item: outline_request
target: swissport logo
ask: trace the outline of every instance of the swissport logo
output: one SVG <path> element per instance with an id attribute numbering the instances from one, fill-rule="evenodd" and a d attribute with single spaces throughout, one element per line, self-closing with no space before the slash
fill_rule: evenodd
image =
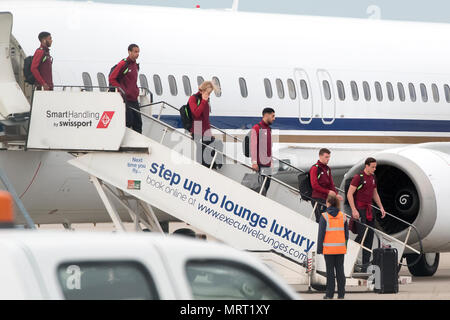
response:
<path id="1" fill-rule="evenodd" d="M 112 119 L 115 112 L 113 111 L 105 111 L 101 117 L 97 126 L 97 130 L 99 128 L 104 128 L 104 129 L 108 128 L 109 125 Z"/>

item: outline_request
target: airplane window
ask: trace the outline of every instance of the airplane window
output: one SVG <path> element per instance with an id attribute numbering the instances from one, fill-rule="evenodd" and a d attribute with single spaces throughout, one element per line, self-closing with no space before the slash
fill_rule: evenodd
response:
<path id="1" fill-rule="evenodd" d="M 182 77 L 184 89 L 186 96 L 191 96 L 192 92 L 192 90 L 190 80 L 188 76 L 185 75 Z"/>
<path id="2" fill-rule="evenodd" d="M 370 87 L 368 83 L 369 82 L 364 81 L 363 83 L 363 87 L 364 95 L 366 101 L 370 101 L 371 100 L 371 96 Z"/>
<path id="3" fill-rule="evenodd" d="M 242 76 L 240 79 L 239 77 L 239 83 L 241 94 L 241 96 L 245 98 L 248 97 L 248 92 L 247 88 L 246 81 Z"/>
<path id="4" fill-rule="evenodd" d="M 156 94 L 160 96 L 163 94 L 163 91 L 161 79 L 159 75 L 155 74 L 153 77 L 155 89 Z"/>
<path id="5" fill-rule="evenodd" d="M 198 86 L 199 86 L 205 81 L 203 77 L 202 76 L 198 76 L 197 79 Z"/>
<path id="6" fill-rule="evenodd" d="M 212 80 L 213 82 L 216 87 L 215 93 L 216 97 L 221 97 L 222 94 L 220 80 L 217 78 L 219 77 L 213 77 Z"/>
<path id="7" fill-rule="evenodd" d="M 300 85 L 302 97 L 304 100 L 308 100 L 309 96 L 308 87 L 306 81 L 302 79 L 301 81 L 300 79 Z"/>
<path id="8" fill-rule="evenodd" d="M 449 104 L 450 102 L 450 89 L 449 85 L 445 84 L 447 85 L 444 85 L 444 89 L 446 100 Z"/>
<path id="9" fill-rule="evenodd" d="M 357 83 L 355 81 L 351 81 L 351 85 L 352 95 L 354 101 L 358 101 L 359 99 L 359 93 Z"/>
<path id="10" fill-rule="evenodd" d="M 331 91 L 329 83 L 327 80 L 323 80 L 322 84 L 323 86 L 323 92 L 326 100 L 330 100 L 331 98 Z"/>
<path id="11" fill-rule="evenodd" d="M 343 83 L 341 80 L 338 80 L 337 83 L 337 87 L 338 95 L 340 100 L 343 101 L 345 100 L 345 91 Z"/>
<path id="12" fill-rule="evenodd" d="M 414 85 L 413 83 L 409 83 L 408 87 L 409 87 L 410 98 L 412 102 L 415 102 L 417 98 L 416 99 L 416 94 Z"/>
<path id="13" fill-rule="evenodd" d="M 99 90 L 102 92 L 106 92 L 108 90 L 107 85 L 108 87 L 105 76 L 103 73 L 99 72 L 97 75 L 98 84 L 100 88 Z"/>
<path id="14" fill-rule="evenodd" d="M 436 103 L 439 103 L 440 99 L 439 94 L 439 90 L 436 84 L 435 85 L 433 82 L 432 87 L 433 98 Z"/>
<path id="15" fill-rule="evenodd" d="M 281 79 L 276 79 L 276 82 L 277 92 L 280 99 L 284 99 L 285 96 L 284 87 L 283 83 Z"/>
<path id="16" fill-rule="evenodd" d="M 89 73 L 87 72 L 83 72 L 82 75 L 83 83 L 85 87 L 84 88 L 85 91 L 93 91 L 92 85 L 92 81 Z"/>
<path id="17" fill-rule="evenodd" d="M 420 89 L 423 102 L 428 102 L 428 97 L 427 90 L 425 84 L 421 83 L 420 85 Z"/>
<path id="18" fill-rule="evenodd" d="M 169 75 L 168 78 L 170 90 L 171 94 L 174 96 L 178 95 L 178 92 L 176 80 L 174 76 L 173 75 Z"/>
<path id="19" fill-rule="evenodd" d="M 397 84 L 399 95 L 400 101 L 404 102 L 406 100 L 406 96 L 404 87 L 402 83 L 398 82 Z"/>
<path id="20" fill-rule="evenodd" d="M 387 82 L 386 85 L 387 92 L 389 101 L 394 101 L 394 91 L 393 86 L 391 82 Z"/>
<path id="21" fill-rule="evenodd" d="M 380 102 L 383 100 L 383 96 L 381 84 L 379 82 L 375 82 L 375 88 L 377 100 Z"/>
<path id="22" fill-rule="evenodd" d="M 273 97 L 272 86 L 270 80 L 267 78 L 265 78 L 264 81 L 265 91 L 267 98 L 271 98 Z"/>
<path id="23" fill-rule="evenodd" d="M 149 90 L 148 82 L 147 78 L 145 74 L 140 74 L 139 77 L 140 82 L 140 86 L 143 88 L 145 88 Z"/>
<path id="24" fill-rule="evenodd" d="M 287 82 L 288 87 L 289 95 L 292 100 L 296 99 L 296 97 L 297 95 L 294 81 L 292 79 L 288 79 Z"/>

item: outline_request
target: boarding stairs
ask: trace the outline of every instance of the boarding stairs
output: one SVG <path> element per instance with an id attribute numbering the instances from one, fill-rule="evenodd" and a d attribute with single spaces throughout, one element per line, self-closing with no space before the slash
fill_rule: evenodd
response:
<path id="1" fill-rule="evenodd" d="M 177 115 L 178 109 L 165 102 L 150 103 L 148 90 L 141 88 L 141 105 L 147 105 L 139 111 L 143 120 L 143 135 L 125 127 L 125 107 L 119 92 L 103 92 L 99 90 L 85 90 L 79 87 L 65 86 L 52 92 L 34 91 L 26 149 L 31 150 L 59 150 L 70 152 L 75 157 L 68 162 L 88 174 L 117 230 L 124 231 L 123 219 L 116 207 L 117 203 L 126 210 L 138 231 L 143 226 L 154 232 L 163 232 L 160 222 L 164 215 L 173 220 L 183 221 L 220 241 L 239 249 L 248 251 L 257 256 L 293 285 L 307 285 L 318 287 L 326 285 L 324 256 L 315 254 L 318 229 L 318 225 L 314 220 L 314 210 L 308 202 L 301 202 L 298 190 L 277 178 L 277 174 L 273 174 L 267 197 L 240 184 L 246 173 L 253 173 L 249 164 L 235 156 L 229 150 L 222 152 L 216 149 L 209 168 L 196 161 L 195 157 L 197 145 L 183 129 L 178 129 L 162 120 L 164 114 Z M 421 253 L 416 244 L 409 244 L 409 235 L 417 230 L 410 224 L 407 238 L 399 239 L 375 229 L 375 233 L 382 243 L 396 247 L 401 258 L 405 249 L 411 252 Z M 371 250 L 349 239 L 345 263 L 345 274 L 348 279 L 359 277 L 355 270 L 361 250 Z M 218 140 L 235 142 L 241 151 L 240 139 L 214 127 L 213 132 Z M 296 174 L 302 171 L 276 158 L 278 168 L 282 163 Z M 213 169 L 213 163 L 221 163 L 221 168 Z"/>
<path id="2" fill-rule="evenodd" d="M 275 184 L 271 184 L 267 197 L 296 212 L 311 221 L 316 225 L 314 212 L 316 207 L 312 208 L 309 201 L 299 201 L 300 194 L 297 188 L 283 182 L 285 175 L 297 175 L 305 172 L 283 160 L 273 157 L 277 173 L 271 178 Z M 220 172 L 238 182 L 242 181 L 242 176 L 251 169 L 250 160 L 244 158 L 242 152 L 242 137 L 234 136 L 211 124 L 213 134 L 215 138 L 229 145 L 224 151 L 223 158 L 234 163 L 215 171 Z M 375 232 L 374 247 L 388 246 L 398 248 L 399 266 L 401 266 L 403 252 L 418 253 L 422 252 L 422 245 L 419 234 L 415 226 L 387 212 L 386 215 L 407 226 L 407 233 L 402 239 L 386 234 L 380 230 L 375 229 L 365 225 L 366 229 L 362 242 L 363 243 L 369 228 Z M 250 250 L 278 271 L 291 284 L 296 284 L 299 278 L 296 272 L 298 261 L 278 251 L 272 250 Z M 157 102 L 150 105 L 156 108 L 154 116 L 158 120 L 169 121 L 169 125 L 172 130 L 181 126 L 180 120 L 174 120 L 173 115 L 178 115 L 177 108 L 165 102 Z M 319 256 L 318 261 L 315 252 L 311 252 L 302 264 L 306 269 L 306 273 L 309 277 L 308 283 L 315 282 L 317 288 L 318 281 L 316 274 L 323 276 L 323 256 Z M 346 281 L 355 285 L 368 282 L 361 282 L 360 279 L 366 279 L 373 275 L 370 268 L 364 273 L 357 271 L 365 267 L 358 260 L 355 264 L 356 268 L 352 268 L 351 278 L 356 281 Z M 362 250 L 373 250 L 357 244 L 360 248 L 358 253 L 360 257 Z M 337 188 L 340 194 L 345 197 L 344 190 Z M 353 239 L 357 236 L 350 233 L 350 238 Z M 373 206 L 374 212 L 378 210 L 377 206 Z M 412 247 L 408 242 L 416 243 Z M 348 220 L 351 214 L 346 213 Z M 317 277 L 323 281 L 323 277 Z"/>

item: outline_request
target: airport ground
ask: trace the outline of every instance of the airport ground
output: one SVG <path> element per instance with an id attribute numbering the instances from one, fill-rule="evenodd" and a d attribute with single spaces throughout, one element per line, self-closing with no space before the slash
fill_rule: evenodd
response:
<path id="1" fill-rule="evenodd" d="M 400 285 L 398 294 L 379 294 L 369 290 L 364 286 L 346 286 L 346 300 L 450 300 L 450 253 L 441 253 L 439 267 L 435 275 L 431 277 L 412 277 L 412 283 Z M 82 231 L 111 231 L 114 229 L 112 223 L 99 223 L 94 228 L 92 224 L 83 224 L 71 225 L 75 230 Z M 307 285 L 295 288 L 304 300 L 319 300 L 323 299 L 324 292 L 315 291 L 309 292 Z M 61 225 L 56 226 L 48 225 L 42 225 L 39 229 L 64 229 Z M 402 267 L 398 276 L 411 276 L 406 266 Z M 123 224 L 127 230 L 132 231 L 134 226 L 129 223 Z M 184 225 L 181 222 L 178 227 L 176 223 L 172 226 L 173 230 Z"/>
<path id="2" fill-rule="evenodd" d="M 412 283 L 403 285 L 399 285 L 399 292 L 396 294 L 379 294 L 372 291 L 368 291 L 366 287 L 353 287 L 347 286 L 345 299 L 348 300 L 450 300 L 450 253 L 441 253 L 439 267 L 435 275 L 431 277 L 412 277 Z M 297 289 L 303 299 L 310 300 L 318 300 L 323 299 L 324 294 L 313 290 L 310 294 L 307 286 L 299 286 Z M 411 276 L 411 275 L 406 267 L 402 267 L 398 276 Z"/>

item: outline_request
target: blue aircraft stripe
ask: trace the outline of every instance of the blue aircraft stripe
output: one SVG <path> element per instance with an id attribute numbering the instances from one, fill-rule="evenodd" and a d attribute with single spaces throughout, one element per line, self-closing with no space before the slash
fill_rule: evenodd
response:
<path id="1" fill-rule="evenodd" d="M 419 120 L 397 119 L 337 119 L 331 124 L 324 124 L 320 118 L 315 118 L 308 124 L 301 124 L 298 118 L 281 117 L 277 117 L 272 127 L 273 129 L 288 130 L 306 130 L 329 131 L 396 131 L 400 132 L 404 131 L 413 132 L 450 132 L 450 120 Z M 213 116 L 209 118 L 213 125 L 222 129 L 249 129 L 255 124 L 261 121 L 261 117 L 253 117 Z M 179 115 L 162 115 L 161 120 L 177 128 L 182 128 L 182 124 Z"/>

